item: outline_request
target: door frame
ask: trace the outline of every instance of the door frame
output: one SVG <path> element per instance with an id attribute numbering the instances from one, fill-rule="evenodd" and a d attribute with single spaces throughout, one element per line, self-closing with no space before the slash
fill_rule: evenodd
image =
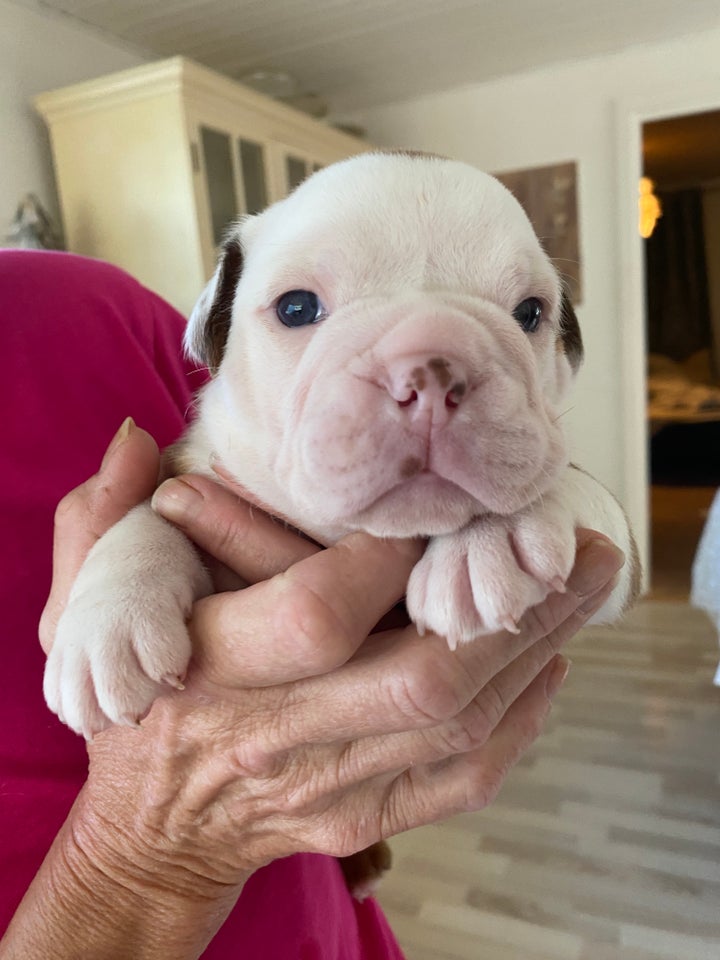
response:
<path id="1" fill-rule="evenodd" d="M 643 124 L 672 117 L 720 110 L 720 85 L 715 78 L 685 87 L 669 87 L 623 98 L 616 102 L 616 145 L 617 233 L 618 239 L 620 340 L 622 349 L 623 441 L 623 473 L 625 506 L 636 536 L 643 570 L 643 588 L 649 589 L 651 552 L 647 410 L 647 352 L 643 241 L 638 230 L 638 185 L 642 170 Z"/>

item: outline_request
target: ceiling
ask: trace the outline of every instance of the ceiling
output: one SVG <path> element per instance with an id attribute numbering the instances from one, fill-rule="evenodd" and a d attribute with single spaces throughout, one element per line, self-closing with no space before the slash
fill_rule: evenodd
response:
<path id="1" fill-rule="evenodd" d="M 720 26 L 719 0 L 458 0 L 151 0 L 16 0 L 39 8 L 52 8 L 92 26 L 148 54 L 159 57 L 181 54 L 237 79 L 257 70 L 286 71 L 299 80 L 299 93 L 318 94 L 335 114 L 550 65 L 554 63 L 622 50 L 634 45 L 670 39 Z"/>

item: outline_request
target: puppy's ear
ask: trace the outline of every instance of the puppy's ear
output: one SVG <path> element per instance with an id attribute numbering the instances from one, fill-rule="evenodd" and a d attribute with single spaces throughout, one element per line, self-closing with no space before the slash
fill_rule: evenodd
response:
<path id="1" fill-rule="evenodd" d="M 558 348 L 562 348 L 567 358 L 573 373 L 576 373 L 583 361 L 584 351 L 580 328 L 577 318 L 567 292 L 563 290 L 561 305 L 560 330 Z"/>
<path id="2" fill-rule="evenodd" d="M 184 336 L 184 348 L 187 355 L 195 361 L 208 367 L 212 375 L 216 373 L 222 359 L 230 327 L 235 293 L 243 265 L 243 253 L 239 234 L 236 229 L 226 240 L 218 267 L 199 299 L 192 312 Z"/>

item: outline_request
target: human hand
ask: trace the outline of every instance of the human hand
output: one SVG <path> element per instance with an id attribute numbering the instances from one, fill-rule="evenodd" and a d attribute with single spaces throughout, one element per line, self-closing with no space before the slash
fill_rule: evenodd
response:
<path id="1" fill-rule="evenodd" d="M 555 594 L 525 615 L 518 635 L 499 633 L 451 651 L 439 636 L 420 637 L 412 626 L 366 637 L 378 620 L 403 595 L 407 578 L 423 547 L 416 542 L 378 541 L 358 533 L 323 551 L 239 501 L 231 492 L 200 476 L 171 481 L 156 499 L 156 508 L 252 584 L 245 590 L 198 601 L 191 625 L 195 656 L 184 690 L 161 696 L 139 729 L 116 727 L 97 737 L 90 747 L 90 775 L 75 811 L 75 840 L 88 862 L 147 891 L 216 898 L 238 889 L 249 872 L 272 859 L 302 850 L 346 855 L 396 832 L 490 803 L 512 765 L 538 735 L 568 664 L 556 653 L 605 599 L 623 556 L 598 534 L 581 533 L 576 565 L 564 594 Z M 58 514 L 55 578 L 50 608 L 58 610 L 90 543 L 128 508 L 129 470 L 132 465 L 137 492 L 157 477 L 157 454 L 146 435 L 135 429 L 109 455 L 103 472 L 69 495 Z M 180 492 L 190 493 L 191 503 L 180 510 Z"/>

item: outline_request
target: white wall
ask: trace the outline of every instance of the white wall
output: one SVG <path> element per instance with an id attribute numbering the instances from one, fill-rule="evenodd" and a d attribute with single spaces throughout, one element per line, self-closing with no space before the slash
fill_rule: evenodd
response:
<path id="1" fill-rule="evenodd" d="M 4 236 L 20 199 L 27 191 L 36 193 L 58 223 L 57 202 L 52 174 L 49 143 L 43 123 L 31 106 L 31 97 L 37 93 L 143 63 L 147 58 L 141 52 L 108 40 L 96 32 L 59 16 L 0 0 L 0 244 Z"/>
<path id="2" fill-rule="evenodd" d="M 604 482 L 627 503 L 638 502 L 629 487 L 623 450 L 626 432 L 621 352 L 624 348 L 623 323 L 638 320 L 620 316 L 622 272 L 625 267 L 620 244 L 620 207 L 629 213 L 637 195 L 618 197 L 618 128 L 616 104 L 630 98 L 664 103 L 662 91 L 683 91 L 715 84 L 720 107 L 720 28 L 702 35 L 626 51 L 621 54 L 586 60 L 369 110 L 355 118 L 366 127 L 370 141 L 443 153 L 493 172 L 573 160 L 579 163 L 579 208 L 584 297 L 578 312 L 585 338 L 587 359 L 576 391 L 576 405 L 568 418 L 578 461 Z M 638 456 L 637 472 L 643 471 L 643 458 Z M 668 103 L 679 99 L 668 95 Z"/>

